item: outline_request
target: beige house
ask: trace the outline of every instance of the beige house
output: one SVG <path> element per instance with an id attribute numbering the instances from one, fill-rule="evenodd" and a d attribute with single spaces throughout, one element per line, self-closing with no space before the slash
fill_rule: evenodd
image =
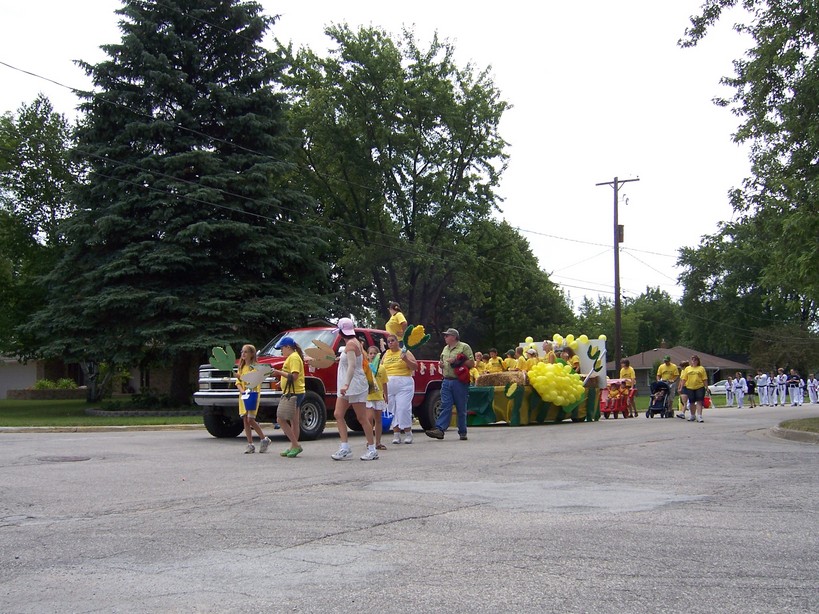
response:
<path id="1" fill-rule="evenodd" d="M 5 399 L 7 396 L 7 391 L 11 389 L 24 389 L 32 386 L 39 379 L 43 379 L 44 368 L 41 361 L 30 361 L 26 364 L 20 363 L 17 359 L 3 356 L 0 356 L 0 399 Z"/>
<path id="2" fill-rule="evenodd" d="M 702 365 L 708 374 L 710 384 L 725 378 L 729 375 L 733 376 L 738 371 L 745 373 L 752 372 L 752 367 L 746 364 L 730 360 L 681 346 L 676 346 L 672 348 L 658 348 L 625 357 L 630 361 L 630 365 L 634 369 L 637 381 L 638 395 L 647 394 L 651 383 L 656 381 L 656 372 L 658 365 L 662 362 L 665 355 L 669 355 L 672 363 L 679 366 L 682 361 L 690 361 L 690 357 L 695 354 L 699 356 Z M 606 366 L 609 377 L 615 378 L 619 376 L 619 365 L 615 366 L 614 361 L 609 361 Z"/>

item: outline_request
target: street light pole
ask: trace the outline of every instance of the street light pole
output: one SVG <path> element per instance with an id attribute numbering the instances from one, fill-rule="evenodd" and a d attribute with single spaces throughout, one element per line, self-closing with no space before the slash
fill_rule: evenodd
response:
<path id="1" fill-rule="evenodd" d="M 614 292 L 615 296 L 614 303 L 615 313 L 614 350 L 614 360 L 615 370 L 619 368 L 622 353 L 621 322 L 621 299 L 619 265 L 619 243 L 623 243 L 623 235 L 621 227 L 619 224 L 619 189 L 622 184 L 626 183 L 639 181 L 639 178 L 633 179 L 619 180 L 618 177 L 614 177 L 613 181 L 597 183 L 596 186 L 609 185 L 613 187 L 614 197 L 614 225 L 613 229 L 614 263 Z"/>

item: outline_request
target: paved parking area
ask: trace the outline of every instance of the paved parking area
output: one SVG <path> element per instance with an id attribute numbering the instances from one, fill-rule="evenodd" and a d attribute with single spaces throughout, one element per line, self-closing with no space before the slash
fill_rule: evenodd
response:
<path id="1" fill-rule="evenodd" d="M 412 445 L 390 446 L 376 462 L 330 460 L 338 440 L 332 433 L 305 445 L 304 455 L 292 460 L 277 456 L 285 441 L 277 434 L 270 454 L 243 455 L 243 440 L 215 440 L 202 430 L 82 433 L 0 433 L 0 611 L 5 612 L 379 612 L 819 612 L 819 445 L 770 437 L 769 429 L 785 418 L 819 415 L 819 408 L 801 408 L 709 409 L 705 424 L 646 418 L 574 424 L 473 428 L 466 443 L 449 433 L 443 441 L 427 439 L 419 430 Z M 363 451 L 363 437 L 353 437 L 353 449 Z"/>

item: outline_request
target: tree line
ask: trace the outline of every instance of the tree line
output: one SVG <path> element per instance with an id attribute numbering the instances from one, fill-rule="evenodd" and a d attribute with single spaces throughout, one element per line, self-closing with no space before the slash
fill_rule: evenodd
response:
<path id="1" fill-rule="evenodd" d="M 273 332 L 317 318 L 353 314 L 362 324 L 381 325 L 390 299 L 400 302 L 409 318 L 435 332 L 456 324 L 475 347 L 510 347 L 525 337 L 548 338 L 556 331 L 610 335 L 613 309 L 609 300 L 583 301 L 576 316 L 569 298 L 540 268 L 525 238 L 503 221 L 497 189 L 509 155 L 498 124 L 510 106 L 493 83 L 490 70 L 456 63 L 454 45 L 436 36 L 423 46 L 409 29 L 394 36 L 377 27 L 329 26 L 325 32 L 334 46 L 325 56 L 274 41 L 270 51 L 262 43 L 278 23 L 255 2 L 172 0 L 160 3 L 127 0 L 119 10 L 122 40 L 103 47 L 108 59 L 96 64 L 79 63 L 94 83 L 93 91 L 78 92 L 80 117 L 72 126 L 43 96 L 0 119 L 0 352 L 24 358 L 53 357 L 80 364 L 92 380 L 100 363 L 161 368 L 171 373 L 171 397 L 186 402 L 192 389 L 191 373 L 211 346 L 265 341 Z M 723 232 L 680 254 L 685 292 L 681 305 L 655 287 L 624 304 L 624 354 L 680 343 L 713 353 L 764 354 L 754 344 L 771 334 L 804 340 L 804 361 L 816 360 L 815 278 L 788 268 L 787 283 L 776 286 L 775 247 L 752 249 L 752 220 L 731 227 L 730 250 Z M 749 192 L 734 205 L 751 212 Z M 734 246 L 746 245 L 740 271 Z M 808 271 L 816 241 L 801 264 Z"/>

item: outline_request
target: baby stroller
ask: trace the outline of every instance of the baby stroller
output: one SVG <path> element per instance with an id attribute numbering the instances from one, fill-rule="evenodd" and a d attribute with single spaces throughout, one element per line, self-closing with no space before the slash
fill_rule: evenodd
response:
<path id="1" fill-rule="evenodd" d="M 652 418 L 659 413 L 661 418 L 671 417 L 674 413 L 668 406 L 668 397 L 670 392 L 669 385 L 663 381 L 656 381 L 651 384 L 650 390 L 651 394 L 650 404 L 645 414 L 647 418 Z"/>

